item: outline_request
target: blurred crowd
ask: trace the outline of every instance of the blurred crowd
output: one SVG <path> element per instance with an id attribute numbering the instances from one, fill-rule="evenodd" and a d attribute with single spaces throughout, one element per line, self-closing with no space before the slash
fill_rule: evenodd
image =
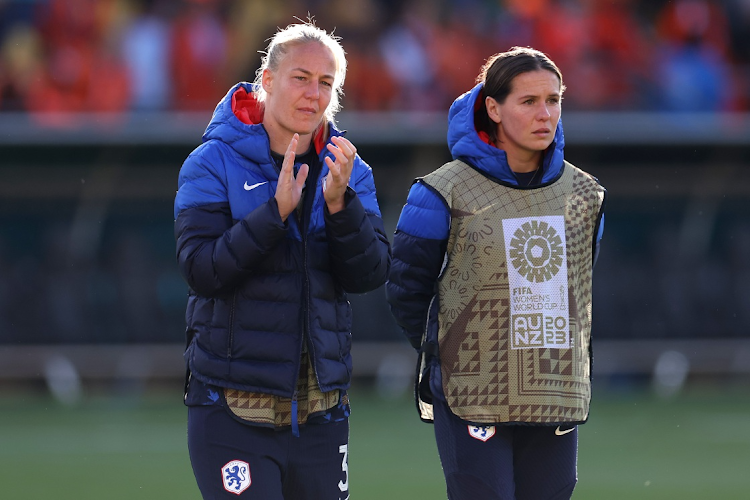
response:
<path id="1" fill-rule="evenodd" d="M 342 36 L 350 66 L 345 87 L 345 110 L 446 110 L 453 99 L 472 86 L 481 65 L 488 56 L 516 45 L 532 46 L 546 52 L 561 67 L 567 87 L 566 110 L 750 111 L 750 0 L 289 0 L 281 3 L 264 0 L 0 0 L 0 111 L 69 112 L 180 111 L 210 110 L 235 82 L 253 79 L 268 38 L 279 28 L 312 14 L 318 25 Z"/>

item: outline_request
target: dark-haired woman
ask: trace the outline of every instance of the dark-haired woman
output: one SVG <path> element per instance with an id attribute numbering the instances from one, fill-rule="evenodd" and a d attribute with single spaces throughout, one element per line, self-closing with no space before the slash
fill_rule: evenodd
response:
<path id="1" fill-rule="evenodd" d="M 454 101 L 449 113 L 448 143 L 454 160 L 414 182 L 399 220 L 393 242 L 393 262 L 386 289 L 391 311 L 414 348 L 420 353 L 416 400 L 423 420 L 433 423 L 450 500 L 554 500 L 570 498 L 577 480 L 577 425 L 587 421 L 590 401 L 592 272 L 602 234 L 605 192 L 596 179 L 564 160 L 561 104 L 564 87 L 561 72 L 546 55 L 531 48 L 515 48 L 491 57 L 480 72 L 477 86 Z"/>

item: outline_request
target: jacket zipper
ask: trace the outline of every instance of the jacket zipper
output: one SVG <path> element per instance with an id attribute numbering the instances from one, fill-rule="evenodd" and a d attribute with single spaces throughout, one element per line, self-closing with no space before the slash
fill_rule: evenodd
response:
<path id="1" fill-rule="evenodd" d="M 302 232 L 303 252 L 304 286 L 303 287 L 305 300 L 303 309 L 304 321 L 303 331 L 299 346 L 297 359 L 298 363 L 295 372 L 294 387 L 295 387 L 292 398 L 291 409 L 291 418 L 292 435 L 299 438 L 298 407 L 298 394 L 297 385 L 300 375 L 302 350 L 308 334 L 309 328 L 309 286 L 307 266 L 307 248 L 306 227 L 304 232 Z M 311 349 L 308 354 L 309 358 L 312 365 L 313 354 Z"/>
<path id="2" fill-rule="evenodd" d="M 313 183 L 309 189 L 306 187 L 307 192 L 300 218 L 300 233 L 303 249 L 303 271 L 304 277 L 303 288 L 304 300 L 303 311 L 304 317 L 303 330 L 298 352 L 298 362 L 294 380 L 295 388 L 292 399 L 292 433 L 295 437 L 299 437 L 298 411 L 298 405 L 297 401 L 298 393 L 296 389 L 296 385 L 300 375 L 301 359 L 303 345 L 309 336 L 310 328 L 310 291 L 308 261 L 307 234 L 310 223 L 312 208 L 314 204 L 317 189 L 318 179 L 322 172 L 322 162 L 320 168 L 311 174 L 315 174 Z M 310 341 L 308 344 L 308 355 L 316 377 L 314 349 Z"/>
<path id="3" fill-rule="evenodd" d="M 235 290 L 233 294 L 231 308 L 230 306 L 229 325 L 229 342 L 227 348 L 227 360 L 231 361 L 232 357 L 233 341 L 233 335 L 234 331 L 233 327 L 234 319 L 236 304 L 237 291 Z"/>

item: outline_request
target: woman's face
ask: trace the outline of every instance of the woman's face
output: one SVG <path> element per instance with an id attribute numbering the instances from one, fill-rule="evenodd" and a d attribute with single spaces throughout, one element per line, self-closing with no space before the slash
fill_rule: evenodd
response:
<path id="1" fill-rule="evenodd" d="M 314 132 L 321 122 L 332 96 L 336 66 L 334 57 L 330 49 L 317 42 L 309 42 L 291 45 L 275 71 L 265 70 L 262 79 L 263 88 L 266 92 L 265 109 L 263 122 L 270 134 L 281 132 L 284 136 L 297 133 L 302 136 Z"/>
<path id="2" fill-rule="evenodd" d="M 499 103 L 491 98 L 487 98 L 488 114 L 498 127 L 498 147 L 506 151 L 507 155 L 519 158 L 528 158 L 544 150 L 552 143 L 561 113 L 560 81 L 555 73 L 545 70 L 537 70 L 519 74 L 512 80 L 511 91 L 503 103 Z"/>

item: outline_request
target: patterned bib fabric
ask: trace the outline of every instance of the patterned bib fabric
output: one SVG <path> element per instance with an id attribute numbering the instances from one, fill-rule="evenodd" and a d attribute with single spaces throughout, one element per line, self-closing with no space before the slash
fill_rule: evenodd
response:
<path id="1" fill-rule="evenodd" d="M 268 394 L 247 392 L 233 389 L 225 388 L 224 394 L 228 407 L 233 414 L 242 419 L 255 423 L 281 427 L 291 425 L 292 399 Z M 336 390 L 325 393 L 320 391 L 314 371 L 310 363 L 308 353 L 304 352 L 301 359 L 300 374 L 297 385 L 298 423 L 303 424 L 307 422 L 308 417 L 327 411 L 337 405 L 339 401 L 340 391 Z"/>
<path id="2" fill-rule="evenodd" d="M 566 162 L 562 176 L 551 184 L 531 189 L 519 189 L 496 182 L 461 161 L 453 161 L 424 178 L 424 182 L 436 189 L 448 203 L 451 211 L 451 227 L 447 250 L 447 263 L 439 279 L 438 299 L 439 309 L 438 344 L 444 395 L 452 411 L 462 419 L 476 423 L 512 422 L 542 424 L 586 421 L 590 399 L 590 352 L 592 256 L 596 227 L 605 190 L 588 174 Z"/>

